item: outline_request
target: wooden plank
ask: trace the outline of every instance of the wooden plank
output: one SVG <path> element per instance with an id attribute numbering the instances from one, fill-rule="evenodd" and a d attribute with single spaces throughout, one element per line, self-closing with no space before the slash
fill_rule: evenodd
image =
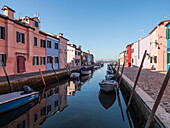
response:
<path id="1" fill-rule="evenodd" d="M 120 58 L 118 64 L 119 64 L 118 67 L 116 74 L 116 83 L 117 81 L 119 72 L 120 64 Z"/>
<path id="2" fill-rule="evenodd" d="M 41 69 L 39 69 L 39 73 L 40 71 L 41 76 L 44 86 L 46 86 L 46 85 L 43 75 L 41 71 Z"/>
<path id="3" fill-rule="evenodd" d="M 138 73 L 135 81 L 134 86 L 132 91 L 128 102 L 127 109 L 127 111 L 129 107 L 131 102 L 132 97 L 135 91 L 136 86 L 141 72 L 143 66 L 144 60 L 146 56 L 147 50 L 145 50 L 141 63 L 140 67 L 138 71 Z"/>
<path id="4" fill-rule="evenodd" d="M 149 128 L 150 125 L 155 115 L 157 109 L 160 103 L 161 99 L 168 84 L 168 83 L 170 76 L 170 67 L 168 70 L 168 73 L 167 73 L 161 88 L 158 95 L 152 110 L 150 114 L 146 124 L 145 127 L 145 128 Z"/>

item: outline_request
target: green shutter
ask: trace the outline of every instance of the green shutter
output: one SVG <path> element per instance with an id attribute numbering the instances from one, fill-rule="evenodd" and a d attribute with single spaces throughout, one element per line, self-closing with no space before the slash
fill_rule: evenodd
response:
<path id="1" fill-rule="evenodd" d="M 170 29 L 168 29 L 168 39 L 170 39 Z"/>
<path id="2" fill-rule="evenodd" d="M 169 53 L 167 53 L 167 64 L 170 63 L 169 60 L 170 62 L 169 58 L 169 56 L 170 58 Z"/>
<path id="3" fill-rule="evenodd" d="M 17 30 L 17 42 L 19 42 L 19 32 Z"/>
<path id="4" fill-rule="evenodd" d="M 150 63 L 152 63 L 152 57 L 150 57 Z"/>
<path id="5" fill-rule="evenodd" d="M 168 29 L 166 29 L 166 38 L 168 41 Z"/>
<path id="6" fill-rule="evenodd" d="M 154 56 L 154 63 L 157 63 L 157 56 Z"/>
<path id="7" fill-rule="evenodd" d="M 22 43 L 25 43 L 25 35 L 26 34 L 22 33 Z"/>

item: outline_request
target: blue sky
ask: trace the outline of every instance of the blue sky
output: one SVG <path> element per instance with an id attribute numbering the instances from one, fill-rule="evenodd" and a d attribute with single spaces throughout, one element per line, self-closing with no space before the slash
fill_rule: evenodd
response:
<path id="1" fill-rule="evenodd" d="M 40 20 L 41 22 L 41 30 L 57 34 L 62 31 L 63 35 L 71 41 L 68 43 L 74 43 L 77 45 L 82 45 L 82 49 L 85 51 L 89 50 L 95 55 L 95 60 L 102 59 L 116 59 L 121 51 L 125 50 L 127 44 L 133 43 L 138 40 L 140 36 L 145 36 L 162 20 L 166 20 L 165 16 L 170 15 L 170 0 L 0 0 L 1 9 L 5 5 L 10 7 L 16 11 L 15 18 L 16 18 L 20 15 L 21 17 L 28 16 L 33 17 L 34 13 L 39 13 L 41 18 Z M 1 12 L 2 15 L 2 9 Z"/>

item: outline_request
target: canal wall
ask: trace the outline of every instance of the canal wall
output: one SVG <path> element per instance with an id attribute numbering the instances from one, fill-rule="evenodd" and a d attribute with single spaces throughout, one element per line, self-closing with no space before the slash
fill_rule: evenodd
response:
<path id="1" fill-rule="evenodd" d="M 152 108 L 155 102 L 150 96 L 139 87 L 137 85 L 135 93 L 132 99 L 131 104 L 129 108 L 129 111 L 133 121 L 139 123 L 134 123 L 134 124 L 138 125 L 134 127 L 144 127 L 145 125 Z M 154 119 L 151 124 L 151 127 L 156 128 L 160 128 L 170 127 L 170 114 L 165 111 L 166 110 L 159 106 Z M 120 86 L 122 93 L 123 96 L 125 100 L 126 104 L 127 104 L 128 101 L 134 84 L 134 82 L 130 80 L 127 76 L 123 74 L 122 79 L 121 85 Z"/>
<path id="2" fill-rule="evenodd" d="M 24 77 L 20 78 L 20 76 L 15 76 L 15 78 L 14 79 L 10 81 L 13 89 L 14 91 L 18 91 L 23 90 L 23 86 L 26 85 L 27 85 L 35 90 L 40 89 L 38 88 L 42 88 L 44 87 L 43 82 L 41 76 L 39 72 L 38 72 L 36 73 L 34 74 L 36 75 L 32 75 L 30 74 L 29 76 L 29 74 Z M 69 73 L 67 69 L 59 71 L 56 71 L 56 76 L 53 71 L 47 73 L 43 72 L 41 73 L 43 74 L 46 85 L 47 87 L 50 84 L 57 83 L 63 80 L 64 79 L 70 78 L 69 77 Z M 7 81 L 3 82 L 0 82 L 0 94 L 2 94 L 10 92 L 9 86 L 7 82 Z M 79 71 L 80 67 L 78 68 L 72 68 L 71 67 L 70 72 L 74 72 Z M 93 66 L 86 66 L 87 69 L 91 68 Z"/>

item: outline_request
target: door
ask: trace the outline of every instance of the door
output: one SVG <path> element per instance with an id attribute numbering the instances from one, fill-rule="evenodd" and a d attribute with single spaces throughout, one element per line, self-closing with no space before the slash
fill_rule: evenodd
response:
<path id="1" fill-rule="evenodd" d="M 25 57 L 23 56 L 17 56 L 17 72 L 20 73 L 25 72 L 26 71 L 25 66 Z"/>

